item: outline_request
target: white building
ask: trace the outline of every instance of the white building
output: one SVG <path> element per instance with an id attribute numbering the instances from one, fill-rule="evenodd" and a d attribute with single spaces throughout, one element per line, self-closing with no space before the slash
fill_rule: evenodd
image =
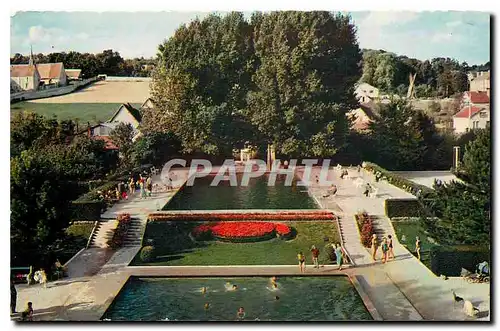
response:
<path id="1" fill-rule="evenodd" d="M 37 65 L 31 64 L 25 64 L 21 65 L 11 65 L 10 70 L 11 92 L 27 91 L 32 90 L 37 90 L 40 83 L 40 75 L 37 69 Z"/>
<path id="2" fill-rule="evenodd" d="M 370 84 L 365 83 L 361 83 L 356 86 L 355 92 L 356 98 L 360 103 L 366 103 L 379 98 L 379 89 L 370 85 Z"/>
<path id="3" fill-rule="evenodd" d="M 466 133 L 468 131 L 474 129 L 482 129 L 487 128 L 490 124 L 490 111 L 489 107 L 485 107 L 475 106 L 470 105 L 463 108 L 456 114 L 453 117 L 453 128 L 455 133 L 460 134 Z"/>

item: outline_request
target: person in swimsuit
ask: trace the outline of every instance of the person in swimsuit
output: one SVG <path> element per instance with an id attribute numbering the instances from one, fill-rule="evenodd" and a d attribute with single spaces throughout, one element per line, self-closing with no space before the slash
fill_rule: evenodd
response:
<path id="1" fill-rule="evenodd" d="M 299 254 L 297 256 L 299 263 L 299 268 L 301 273 L 304 273 L 305 271 L 306 262 L 305 259 L 305 255 L 301 252 L 299 252 Z"/>
<path id="2" fill-rule="evenodd" d="M 206 287 L 202 287 L 201 292 L 203 294 L 205 294 L 207 292 L 207 288 Z"/>
<path id="3" fill-rule="evenodd" d="M 237 312 L 237 318 L 241 320 L 244 319 L 246 314 L 243 307 L 240 307 Z"/>
<path id="4" fill-rule="evenodd" d="M 383 263 L 386 263 L 387 261 L 387 257 L 389 248 L 388 245 L 387 240 L 384 236 L 381 247 L 382 251 L 382 259 Z"/>
<path id="5" fill-rule="evenodd" d="M 342 270 L 343 258 L 343 250 L 339 243 L 336 244 L 335 253 L 336 257 L 338 266 L 339 266 L 339 271 Z"/>
<path id="6" fill-rule="evenodd" d="M 416 238 L 416 248 L 415 248 L 417 256 L 418 259 L 421 260 L 421 254 L 420 256 L 421 246 L 421 242 L 418 236 Z"/>
<path id="7" fill-rule="evenodd" d="M 395 259 L 395 256 L 393 250 L 393 240 L 391 235 L 388 235 L 388 248 L 389 246 L 388 257 L 390 259 Z"/>
<path id="8" fill-rule="evenodd" d="M 377 237 L 376 234 L 373 234 L 371 241 L 372 258 L 375 262 L 376 260 L 376 254 L 378 247 L 377 241 Z"/>

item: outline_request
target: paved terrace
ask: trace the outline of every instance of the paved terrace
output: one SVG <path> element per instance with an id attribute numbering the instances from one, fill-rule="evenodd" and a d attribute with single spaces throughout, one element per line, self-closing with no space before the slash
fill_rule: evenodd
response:
<path id="1" fill-rule="evenodd" d="M 344 243 L 347 248 L 357 248 L 359 256 L 352 256 L 358 267 L 348 268 L 342 272 L 354 279 L 355 286 L 361 290 L 361 295 L 370 311 L 377 317 L 377 311 L 384 320 L 464 320 L 469 319 L 461 312 L 461 305 L 454 305 L 451 290 L 455 290 L 457 294 L 469 300 L 484 313 L 481 319 L 489 320 L 489 316 L 484 315 L 489 312 L 489 284 L 469 284 L 458 278 L 451 278 L 445 281 L 435 276 L 396 241 L 395 246 L 396 260 L 386 264 L 371 261 L 367 250 L 362 247 L 358 240 Z M 78 271 L 78 262 L 83 270 L 91 269 L 90 275 L 75 271 L 71 277 L 66 280 L 50 283 L 45 290 L 38 285 L 29 287 L 22 285 L 18 286 L 18 311 L 22 308 L 27 301 L 32 301 L 35 309 L 35 320 L 98 321 L 130 275 L 178 276 L 185 275 L 195 276 L 278 275 L 300 275 L 297 266 L 232 266 L 148 267 L 127 267 L 140 247 L 121 248 L 110 257 L 101 251 L 99 260 L 105 264 L 101 267 L 92 262 L 88 267 L 91 254 L 84 254 L 81 260 L 76 259 L 74 269 Z M 363 209 L 374 215 L 383 215 L 383 199 L 389 197 L 407 197 L 411 195 L 384 182 L 376 183 L 380 196 L 375 198 L 368 198 L 361 195 L 361 189 L 357 189 L 351 180 L 338 178 L 338 174 L 332 169 L 329 175 L 338 185 L 338 196 L 330 199 L 321 199 L 325 189 L 313 184 L 310 188 L 310 194 L 315 197 L 322 207 L 334 211 L 341 216 L 343 222 L 354 222 L 353 214 Z M 151 211 L 157 211 L 156 199 L 147 199 L 137 203 L 132 199 L 109 211 L 109 216 L 114 217 L 112 213 L 129 212 L 134 215 L 146 215 Z M 340 273 L 330 266 L 318 269 L 307 268 L 306 275 L 336 275 Z M 374 183 L 373 176 L 361 171 L 360 176 Z M 160 197 L 166 202 L 171 196 Z M 357 171 L 351 168 L 350 173 L 356 175 Z"/>

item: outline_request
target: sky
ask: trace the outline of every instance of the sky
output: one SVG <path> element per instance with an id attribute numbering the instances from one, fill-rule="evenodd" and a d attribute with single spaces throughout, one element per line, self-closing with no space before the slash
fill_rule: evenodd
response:
<path id="1" fill-rule="evenodd" d="M 171 36 L 179 25 L 189 22 L 196 17 L 203 18 L 208 13 L 200 12 L 78 12 L 19 12 L 11 17 L 11 55 L 18 53 L 28 54 L 32 44 L 34 53 L 66 52 L 71 51 L 96 53 L 106 49 L 112 49 L 119 52 L 125 58 L 155 56 L 158 45 Z M 357 28 L 358 41 L 361 48 L 383 49 L 401 55 L 424 60 L 436 57 L 450 57 L 469 64 L 482 64 L 490 60 L 490 14 L 478 12 L 415 12 L 405 11 L 383 12 L 365 12 L 349 12 Z"/>

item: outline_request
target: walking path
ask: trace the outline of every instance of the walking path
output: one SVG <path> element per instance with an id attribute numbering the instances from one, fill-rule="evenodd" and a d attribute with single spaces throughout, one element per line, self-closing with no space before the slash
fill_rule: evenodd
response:
<path id="1" fill-rule="evenodd" d="M 393 229 L 389 219 L 384 216 L 383 205 L 384 199 L 388 197 L 412 197 L 408 193 L 383 182 L 374 184 L 379 190 L 379 196 L 372 198 L 362 196 L 361 189 L 355 187 L 352 179 L 341 180 L 334 170 L 330 170 L 330 178 L 334 180 L 338 188 L 338 193 L 335 197 L 321 198 L 326 189 L 314 184 L 309 188 L 310 193 L 322 207 L 333 211 L 338 215 L 345 247 L 356 266 L 347 268 L 339 273 L 333 265 L 318 269 L 307 267 L 306 275 L 333 275 L 344 274 L 350 276 L 373 316 L 379 316 L 385 320 L 401 321 L 410 320 L 466 320 L 460 305 L 454 305 L 451 289 L 455 290 L 457 294 L 469 300 L 483 312 L 489 312 L 489 284 L 469 284 L 458 278 L 451 278 L 446 281 L 435 276 L 415 258 L 394 238 L 396 260 L 385 264 L 372 261 L 368 250 L 361 245 L 354 218 L 354 214 L 362 210 L 377 216 L 386 231 Z M 130 276 L 238 276 L 259 275 L 263 276 L 284 275 L 300 275 L 297 266 L 213 266 L 127 267 L 139 250 L 139 246 L 121 248 L 111 256 L 108 250 L 96 248 L 89 249 L 78 256 L 69 264 L 70 278 L 49 284 L 46 290 L 37 285 L 32 286 L 18 285 L 18 310 L 28 301 L 32 301 L 35 309 L 35 320 L 96 321 L 101 317 Z M 132 199 L 127 203 L 117 205 L 108 211 L 106 215 L 113 219 L 117 213 L 128 212 L 144 221 L 148 213 L 157 210 L 157 199 L 137 200 Z M 157 196 L 163 204 L 173 195 Z M 362 172 L 359 176 L 372 181 L 372 176 Z M 357 171 L 351 168 L 350 173 L 357 175 Z M 489 320 L 489 316 L 485 316 L 480 319 Z"/>
<path id="2" fill-rule="evenodd" d="M 373 198 L 362 196 L 362 188 L 357 188 L 352 179 L 339 179 L 340 173 L 333 169 L 329 173 L 328 180 L 333 179 L 339 191 L 335 197 L 322 198 L 327 189 L 314 183 L 310 189 L 310 194 L 315 197 L 323 208 L 341 211 L 339 222 L 345 236 L 344 246 L 357 266 L 366 266 L 357 276 L 362 278 L 360 282 L 370 296 L 382 316 L 388 320 L 418 319 L 419 315 L 426 320 L 466 320 L 471 318 L 466 317 L 462 310 L 462 304 L 454 304 L 452 290 L 478 307 L 484 316 L 477 318 L 481 320 L 489 320 L 488 314 L 490 309 L 489 284 L 470 284 L 459 278 L 452 278 L 444 280 L 436 276 L 401 245 L 395 235 L 391 222 L 385 215 L 384 208 L 384 199 L 389 198 L 415 198 L 414 196 L 384 181 L 375 183 L 375 179 L 373 175 L 362 170 L 359 174 L 355 168 L 349 170 L 350 177 L 358 177 L 378 188 L 378 196 Z M 384 231 L 385 235 L 392 234 L 396 259 L 386 264 L 372 261 L 369 250 L 362 246 L 355 222 L 354 214 L 365 210 L 368 214 L 376 216 L 378 225 Z M 396 286 L 400 292 L 406 299 L 399 298 L 399 308 L 406 301 L 414 309 L 407 305 L 404 314 L 400 316 L 394 313 L 394 299 L 384 294 L 386 289 Z M 320 170 L 314 169 L 312 179 Z M 377 252 L 377 258 L 380 259 L 381 252 Z"/>

